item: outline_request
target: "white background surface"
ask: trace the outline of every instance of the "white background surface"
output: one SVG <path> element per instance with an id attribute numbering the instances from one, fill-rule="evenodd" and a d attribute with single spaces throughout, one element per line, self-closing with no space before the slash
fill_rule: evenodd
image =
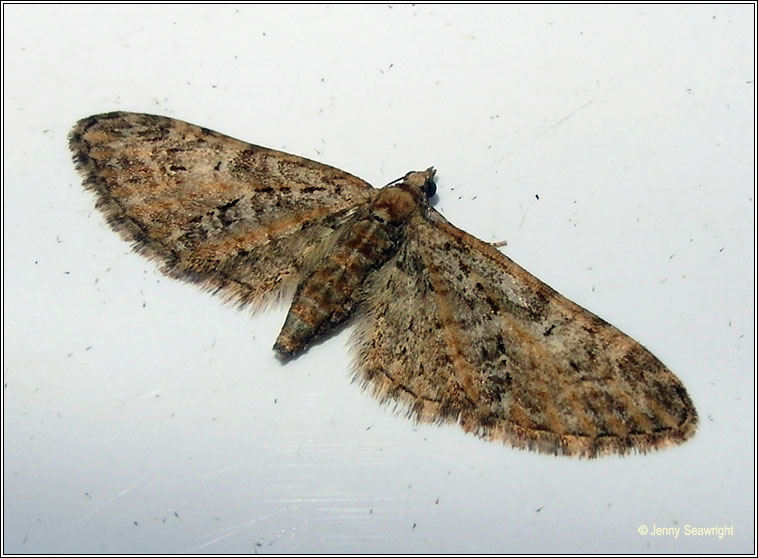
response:
<path id="1" fill-rule="evenodd" d="M 4 552 L 752 552 L 754 548 L 754 411 L 753 324 L 754 6 L 735 6 L 190 6 L 5 6 L 4 205 Z M 283 367 L 270 350 L 287 311 L 238 312 L 193 287 L 164 278 L 106 226 L 72 166 L 65 136 L 77 118 L 117 108 L 178 117 L 242 139 L 330 163 L 380 186 L 412 169 L 439 168 L 439 209 L 451 222 L 487 241 L 507 240 L 506 253 L 546 282 L 640 340 L 675 371 L 685 384 L 702 418 L 697 436 L 683 446 L 648 455 L 584 461 L 533 454 L 478 440 L 452 427 L 419 426 L 381 406 L 349 381 L 348 330 Z M 685 535 L 685 526 L 734 528 L 723 537 Z M 681 529 L 678 535 L 640 536 L 641 526 Z"/>

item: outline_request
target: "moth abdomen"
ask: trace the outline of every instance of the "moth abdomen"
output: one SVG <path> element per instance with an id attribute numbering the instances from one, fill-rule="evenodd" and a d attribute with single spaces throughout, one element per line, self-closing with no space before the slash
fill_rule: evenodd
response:
<path id="1" fill-rule="evenodd" d="M 359 302 L 365 280 L 371 272 L 381 267 L 396 252 L 399 240 L 402 235 L 402 227 L 376 218 L 370 213 L 357 220 L 349 223 L 335 233 L 340 239 L 326 256 L 313 264 L 314 269 L 310 270 L 297 289 L 285 323 L 273 348 L 282 356 L 294 356 L 304 351 L 312 343 L 347 320 L 355 310 Z"/>

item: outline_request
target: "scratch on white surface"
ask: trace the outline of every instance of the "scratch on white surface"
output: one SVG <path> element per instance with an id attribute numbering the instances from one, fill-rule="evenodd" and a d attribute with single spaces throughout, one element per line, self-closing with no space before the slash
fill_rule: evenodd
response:
<path id="1" fill-rule="evenodd" d="M 211 540 L 207 542 L 197 546 L 190 549 L 192 551 L 197 551 L 201 549 L 211 545 L 217 542 L 233 535 L 239 531 L 241 527 L 236 526 L 222 530 L 222 534 Z"/>
<path id="2" fill-rule="evenodd" d="M 27 528 L 21 544 L 22 544 L 22 546 L 26 544 L 31 527 L 31 523 L 30 522 L 28 526 L 27 524 Z"/>
<path id="3" fill-rule="evenodd" d="M 144 475 L 144 476 L 129 486 L 125 488 L 115 495 L 98 505 L 88 513 L 83 516 L 71 526 L 73 528 L 80 524 L 119 498 L 123 496 L 144 482 L 150 475 Z"/>
<path id="4" fill-rule="evenodd" d="M 161 386 L 139 396 L 137 397 L 140 399 L 145 399 L 158 396 L 162 392 L 168 388 L 173 384 L 168 384 Z"/>
<path id="5" fill-rule="evenodd" d="M 281 510 L 267 514 L 227 527 L 206 534 L 205 537 L 213 537 L 212 539 L 189 549 L 189 551 L 197 551 L 207 547 L 219 541 L 234 535 L 245 529 L 253 526 L 260 521 L 286 513 L 297 508 L 290 506 Z"/>
<path id="6" fill-rule="evenodd" d="M 567 114 L 560 118 L 547 128 L 519 144 L 494 161 L 480 172 L 468 179 L 461 182 L 460 185 L 468 184 L 523 148 L 551 132 L 566 122 L 576 114 L 584 110 L 597 101 L 605 97 L 614 90 L 621 86 L 621 81 L 597 96 L 588 100 L 578 107 L 572 110 Z"/>
<path id="7" fill-rule="evenodd" d="M 295 503 L 299 504 L 308 503 L 328 503 L 335 504 L 341 502 L 345 502 L 349 504 L 356 504 L 362 502 L 367 504 L 384 503 L 392 503 L 404 501 L 404 497 L 394 497 L 374 498 L 367 500 L 350 496 L 332 496 L 328 497 L 312 497 L 290 498 L 273 498 L 263 499 L 262 502 L 269 503 Z M 362 506 L 361 510 L 365 509 Z"/>
<path id="8" fill-rule="evenodd" d="M 225 473 L 238 468 L 244 467 L 255 460 L 246 460 L 233 464 L 227 466 L 217 470 L 208 473 L 202 476 L 203 479 L 211 478 Z"/>

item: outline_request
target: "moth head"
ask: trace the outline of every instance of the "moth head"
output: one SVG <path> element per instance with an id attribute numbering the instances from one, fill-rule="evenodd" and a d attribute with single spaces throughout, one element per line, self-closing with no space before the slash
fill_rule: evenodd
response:
<path id="1" fill-rule="evenodd" d="M 425 195 L 428 200 L 435 195 L 437 188 L 434 178 L 436 174 L 436 170 L 432 167 L 430 167 L 424 171 L 412 171 L 408 173 L 401 179 L 403 183 L 420 189 Z"/>

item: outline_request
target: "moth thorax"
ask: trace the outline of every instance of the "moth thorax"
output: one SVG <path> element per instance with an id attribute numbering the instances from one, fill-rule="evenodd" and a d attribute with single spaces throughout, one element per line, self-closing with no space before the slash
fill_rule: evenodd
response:
<path id="1" fill-rule="evenodd" d="M 391 223 L 398 223 L 407 221 L 414 215 L 421 213 L 421 206 L 423 198 L 404 185 L 382 188 L 373 204 L 372 208 L 372 212 L 386 222 Z"/>

